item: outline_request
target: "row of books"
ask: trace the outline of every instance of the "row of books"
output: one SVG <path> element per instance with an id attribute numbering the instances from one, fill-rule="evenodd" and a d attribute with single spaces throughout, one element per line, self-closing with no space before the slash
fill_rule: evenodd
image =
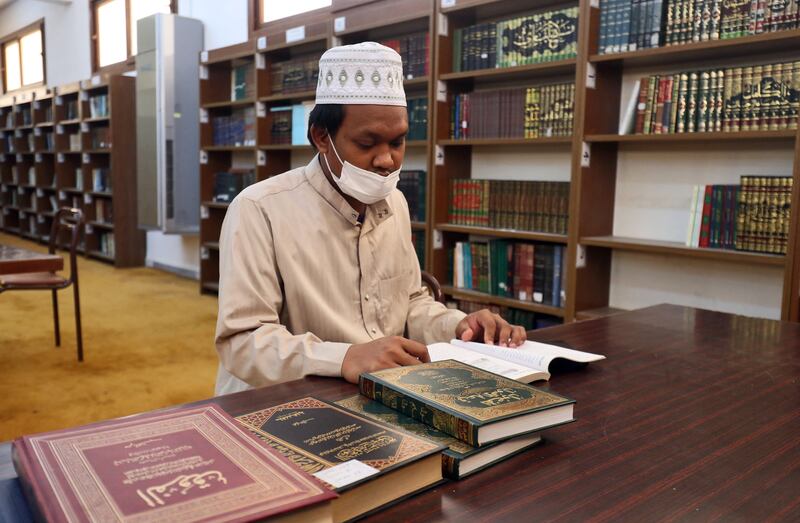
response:
<path id="1" fill-rule="evenodd" d="M 774 2 L 759 0 L 726 1 L 722 0 L 600 0 L 601 22 L 598 49 L 599 54 L 606 54 L 694 42 L 735 38 L 750 35 L 797 28 L 800 23 L 797 0 L 785 0 Z"/>
<path id="2" fill-rule="evenodd" d="M 574 83 L 566 83 L 533 87 L 522 87 L 482 91 L 455 95 L 451 107 L 451 137 L 455 139 L 490 138 L 529 138 L 567 136 L 572 134 L 574 108 Z"/>
<path id="3" fill-rule="evenodd" d="M 313 102 L 304 102 L 288 106 L 270 107 L 270 113 L 272 121 L 270 131 L 270 144 L 309 145 L 307 133 L 308 123 L 310 113 L 314 106 Z"/>
<path id="4" fill-rule="evenodd" d="M 102 223 L 112 224 L 114 220 L 113 207 L 113 202 L 111 199 L 103 198 L 97 198 L 94 200 L 95 208 L 95 221 Z"/>
<path id="5" fill-rule="evenodd" d="M 562 323 L 559 318 L 548 315 L 520 309 L 466 300 L 457 300 L 448 303 L 448 307 L 457 309 L 469 314 L 485 309 L 489 310 L 493 313 L 499 315 L 511 324 L 523 326 L 526 331 L 549 327 L 559 325 Z"/>
<path id="6" fill-rule="evenodd" d="M 64 115 L 63 120 L 74 120 L 80 118 L 79 109 L 79 103 L 76 97 L 72 97 L 63 101 L 64 107 Z"/>
<path id="7" fill-rule="evenodd" d="M 428 102 L 427 97 L 411 97 L 407 99 L 407 108 L 409 129 L 406 138 L 408 140 L 427 140 L 428 114 Z"/>
<path id="8" fill-rule="evenodd" d="M 704 132 L 725 132 L 796 129 L 800 102 L 800 61 L 711 70 L 686 72 L 672 75 L 652 75 L 636 81 L 621 128 L 621 134 L 652 134 Z"/>
<path id="9" fill-rule="evenodd" d="M 250 99 L 254 99 L 256 94 L 255 73 L 254 63 L 251 61 L 242 61 L 233 63 L 231 70 L 231 100 L 236 101 Z"/>
<path id="10" fill-rule="evenodd" d="M 317 87 L 319 70 L 318 70 L 320 54 L 310 55 L 286 61 L 272 63 L 270 69 L 272 94 L 289 93 L 313 90 Z"/>
<path id="11" fill-rule="evenodd" d="M 109 117 L 108 93 L 104 93 L 102 94 L 94 95 L 89 97 L 89 101 L 90 117 L 93 118 Z"/>
<path id="12" fill-rule="evenodd" d="M 791 195 L 793 180 L 791 176 L 742 176 L 740 185 L 715 185 L 695 186 L 690 210 L 686 244 L 693 247 L 730 249 L 786 255 L 788 249 L 789 229 L 791 209 Z"/>
<path id="13" fill-rule="evenodd" d="M 403 67 L 403 72 L 406 79 L 418 78 L 430 74 L 430 38 L 428 32 L 421 32 L 398 38 L 380 41 L 380 43 L 395 50 L 401 56 Z"/>
<path id="14" fill-rule="evenodd" d="M 214 116 L 211 118 L 212 130 L 212 141 L 213 145 L 229 146 L 255 146 L 256 142 L 256 115 L 254 107 L 249 106 L 247 107 L 237 107 L 232 110 L 230 116 Z"/>
<path id="15" fill-rule="evenodd" d="M 97 232 L 98 250 L 104 255 L 113 258 L 115 257 L 115 241 L 113 232 L 104 232 Z"/>
<path id="16" fill-rule="evenodd" d="M 222 202 L 229 203 L 246 187 L 256 182 L 256 175 L 254 169 L 231 169 L 230 171 L 224 172 L 218 172 L 214 174 L 213 193 L 212 198 L 214 202 Z"/>
<path id="17" fill-rule="evenodd" d="M 426 218 L 426 196 L 427 192 L 426 177 L 426 172 L 423 170 L 402 170 L 400 176 L 397 187 L 404 195 L 408 204 L 410 219 L 411 221 L 424 222 Z"/>
<path id="18" fill-rule="evenodd" d="M 456 72 L 483 69 L 510 67 L 574 58 L 577 52 L 578 6 L 564 9 L 545 11 L 492 22 L 477 24 L 454 30 L 452 70 Z"/>
<path id="19" fill-rule="evenodd" d="M 90 149 L 106 149 L 111 148 L 111 131 L 109 126 L 93 126 L 90 130 Z"/>
<path id="20" fill-rule="evenodd" d="M 562 307 L 565 300 L 564 287 L 566 248 L 563 244 L 517 242 L 501 239 L 496 239 L 485 242 L 457 242 L 452 252 L 452 280 L 454 287 L 481 292 L 488 294 L 516 299 L 522 301 Z"/>
<path id="21" fill-rule="evenodd" d="M 558 234 L 567 234 L 570 182 L 494 180 L 454 179 L 450 183 L 450 199 L 448 213 L 448 221 L 453 224 L 525 231 L 534 231 Z"/>
<path id="22" fill-rule="evenodd" d="M 359 393 L 333 402 L 305 396 L 258 404 L 234 418 L 212 403 L 129 416 L 77 428 L 21 437 L 13 442 L 14 465 L 32 513 L 47 515 L 46 520 L 106 521 L 112 510 L 154 520 L 167 511 L 175 521 L 351 521 L 450 479 L 459 480 L 540 444 L 542 432 L 574 421 L 574 400 L 454 359 L 438 359 L 432 362 L 360 374 Z M 523 365 L 480 353 L 498 348 L 455 341 L 428 347 L 434 354 L 442 345 L 481 365 L 493 361 L 505 371 Z M 553 359 L 532 343 L 515 351 L 547 362 Z M 550 372 L 543 370 L 528 374 L 547 380 Z M 69 507 L 58 501 L 64 496 L 71 500 Z M 79 480 L 90 473 L 94 481 Z"/>

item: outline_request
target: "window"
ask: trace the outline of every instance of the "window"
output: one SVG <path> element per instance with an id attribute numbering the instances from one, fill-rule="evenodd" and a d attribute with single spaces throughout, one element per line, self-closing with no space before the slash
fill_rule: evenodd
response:
<path id="1" fill-rule="evenodd" d="M 0 63 L 3 73 L 2 83 L 5 92 L 40 84 L 44 82 L 43 22 L 39 21 L 0 41 Z"/>
<path id="2" fill-rule="evenodd" d="M 95 0 L 93 4 L 94 50 L 94 70 L 125 62 L 137 53 L 137 22 L 141 19 L 156 13 L 167 13 L 174 12 L 174 0 Z"/>
<path id="3" fill-rule="evenodd" d="M 331 6 L 331 0 L 300 0 L 286 1 L 264 0 L 259 0 L 260 23 L 262 24 L 313 10 Z"/>

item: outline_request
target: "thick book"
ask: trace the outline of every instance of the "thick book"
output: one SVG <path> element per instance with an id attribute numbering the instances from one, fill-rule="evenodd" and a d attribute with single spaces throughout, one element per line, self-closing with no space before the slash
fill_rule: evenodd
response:
<path id="1" fill-rule="evenodd" d="M 360 374 L 359 385 L 361 394 L 474 446 L 481 447 L 492 442 L 548 428 L 572 420 L 575 400 L 452 360 L 445 360 Z"/>
<path id="2" fill-rule="evenodd" d="M 307 397 L 287 403 L 238 416 L 237 420 L 300 468 L 330 483 L 340 496 L 332 502 L 333 521 L 347 521 L 430 487 L 442 480 L 439 454 L 445 449 L 443 445 L 346 410 L 330 403 L 311 397 Z"/>
<path id="3" fill-rule="evenodd" d="M 532 447 L 542 441 L 541 433 L 531 433 L 487 445 L 481 448 L 471 446 L 457 439 L 373 400 L 360 395 L 356 395 L 335 402 L 340 406 L 362 415 L 382 422 L 398 429 L 412 433 L 446 446 L 441 456 L 442 475 L 450 479 L 457 480 L 475 473 Z"/>
<path id="4" fill-rule="evenodd" d="M 47 522 L 208 521 L 248 521 L 269 518 L 279 521 L 331 521 L 330 500 L 337 496 L 321 482 L 298 468 L 249 432 L 218 407 L 211 405 L 132 416 L 76 428 L 22 437 L 14 441 L 12 451 L 14 465 L 35 518 Z"/>

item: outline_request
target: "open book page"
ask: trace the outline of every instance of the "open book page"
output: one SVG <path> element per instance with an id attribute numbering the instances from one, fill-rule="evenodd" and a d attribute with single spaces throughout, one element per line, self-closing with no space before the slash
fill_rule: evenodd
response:
<path id="1" fill-rule="evenodd" d="M 605 356 L 561 347 L 538 342 L 526 341 L 522 346 L 515 348 L 507 348 L 473 342 L 466 342 L 454 339 L 451 344 L 474 352 L 538 370 L 545 371 L 549 370 L 550 363 L 557 358 L 563 358 L 574 362 L 585 363 L 605 359 Z"/>
<path id="2" fill-rule="evenodd" d="M 438 343 L 427 346 L 431 361 L 439 361 L 451 359 L 515 380 L 526 383 L 539 380 L 548 380 L 550 376 L 549 372 L 535 369 L 491 356 L 464 349 L 447 343 Z"/>

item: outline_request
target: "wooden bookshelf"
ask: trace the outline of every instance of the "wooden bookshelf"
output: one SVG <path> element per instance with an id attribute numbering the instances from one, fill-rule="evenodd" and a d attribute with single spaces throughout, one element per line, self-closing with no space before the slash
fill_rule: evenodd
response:
<path id="1" fill-rule="evenodd" d="M 527 78 L 536 75 L 545 75 L 549 76 L 573 73 L 577 63 L 577 59 L 569 59 L 549 62 L 545 62 L 512 67 L 453 72 L 440 74 L 438 79 L 444 81 L 459 81 L 479 79 L 508 80 L 523 76 Z"/>
<path id="2" fill-rule="evenodd" d="M 796 130 L 776 130 L 774 131 L 750 131 L 728 132 L 705 132 L 683 133 L 653 134 L 633 134 L 629 135 L 609 134 L 593 134 L 585 136 L 585 141 L 590 142 L 623 143 L 651 143 L 676 142 L 704 142 L 751 141 L 795 140 Z"/>
<path id="3" fill-rule="evenodd" d="M 135 124 L 135 79 L 121 76 L 94 77 L 90 80 L 53 88 L 39 88 L 15 95 L 10 103 L 0 104 L 0 119 L 10 112 L 14 115 L 15 127 L 2 133 L 15 137 L 14 152 L 0 155 L 0 203 L 3 229 L 43 243 L 48 242 L 55 209 L 65 206 L 80 208 L 84 213 L 86 224 L 79 248 L 81 252 L 119 267 L 143 265 L 146 252 L 144 232 L 139 230 L 136 215 L 136 185 L 135 142 L 129 135 Z M 109 191 L 94 191 L 92 184 L 96 170 L 104 170 L 111 186 Z M 92 114 L 92 100 L 97 96 L 106 97 L 108 114 Z M 97 208 L 113 209 L 113 216 L 97 217 Z M 104 243 L 110 250 L 103 250 L 103 236 L 113 231 L 113 243 L 110 238 Z M 67 238 L 59 238 L 59 244 L 65 248 Z M 118 138 L 111 147 L 112 136 Z"/>
<path id="4" fill-rule="evenodd" d="M 444 285 L 442 289 L 445 294 L 457 299 L 463 299 L 487 304 L 507 307 L 545 314 L 553 316 L 562 317 L 564 313 L 563 309 L 546 305 L 497 296 L 471 290 Z"/>
<path id="5" fill-rule="evenodd" d="M 446 223 L 437 223 L 434 228 L 440 231 L 480 236 L 535 241 L 539 241 L 563 244 L 567 244 L 567 235 L 562 235 L 549 233 L 530 231 L 521 231 L 509 229 L 457 225 Z"/>

